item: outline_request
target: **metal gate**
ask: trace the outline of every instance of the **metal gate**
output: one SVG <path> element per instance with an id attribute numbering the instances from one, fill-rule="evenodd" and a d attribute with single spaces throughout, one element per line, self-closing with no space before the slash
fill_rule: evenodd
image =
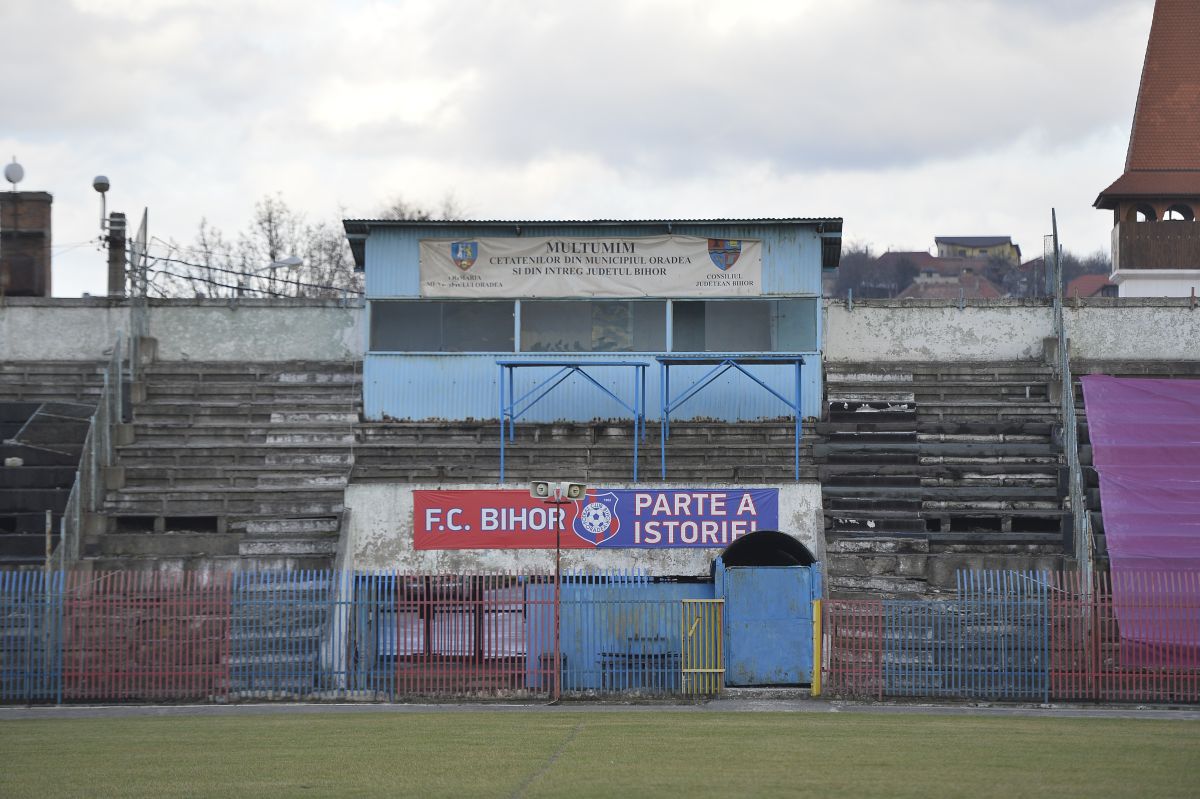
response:
<path id="1" fill-rule="evenodd" d="M 681 659 L 682 690 L 685 695 L 714 695 L 721 692 L 725 680 L 723 619 L 724 601 L 720 599 L 698 600 L 682 600 Z"/>
<path id="2" fill-rule="evenodd" d="M 758 685 L 793 685 L 810 683 L 813 671 L 812 600 L 820 596 L 814 568 L 799 566 L 723 568 L 723 595 L 726 601 L 726 639 L 727 663 L 726 684 L 733 686 Z"/>

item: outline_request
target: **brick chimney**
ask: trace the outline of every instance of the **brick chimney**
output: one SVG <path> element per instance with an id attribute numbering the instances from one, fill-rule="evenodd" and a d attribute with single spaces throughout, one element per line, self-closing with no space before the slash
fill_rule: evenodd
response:
<path id="1" fill-rule="evenodd" d="M 0 294 L 10 296 L 26 296 L 45 297 L 51 295 L 51 206 L 54 198 L 48 192 L 10 191 L 0 193 Z"/>

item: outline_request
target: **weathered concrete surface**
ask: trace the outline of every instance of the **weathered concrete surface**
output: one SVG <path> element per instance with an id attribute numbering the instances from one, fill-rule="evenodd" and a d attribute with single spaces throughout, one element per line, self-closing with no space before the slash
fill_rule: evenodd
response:
<path id="1" fill-rule="evenodd" d="M 419 551 L 412 549 L 413 490 L 496 489 L 496 485 L 368 483 L 348 485 L 344 502 L 349 511 L 349 523 L 343 533 L 347 538 L 343 569 L 396 569 L 418 571 L 467 573 L 486 570 L 553 571 L 554 550 L 459 550 Z M 563 569 L 641 569 L 654 576 L 707 576 L 720 549 L 671 549 L 562 550 Z M 779 487 L 780 528 L 798 539 L 820 559 L 824 552 L 820 486 L 814 482 L 763 487 Z M 745 485 L 711 484 L 703 488 L 747 489 Z M 649 488 L 644 484 L 610 484 L 609 488 Z M 695 489 L 696 485 L 656 485 L 652 488 Z M 525 485 L 510 485 L 513 489 L 528 490 Z"/>
<path id="2" fill-rule="evenodd" d="M 937 300 L 874 300 L 854 302 L 852 311 L 844 301 L 826 300 L 825 359 L 831 362 L 907 361 L 917 362 L 992 361 L 1042 359 L 1043 339 L 1053 336 L 1053 310 L 1048 302 L 1037 300 L 967 301 L 961 310 L 957 302 Z M 1158 298 L 1097 298 L 1067 300 L 1064 311 L 1072 357 L 1093 360 L 1200 360 L 1200 304 L 1194 308 L 1189 298 Z"/>
<path id="3" fill-rule="evenodd" d="M 933 362 L 1023 360 L 1042 358 L 1042 339 L 1053 335 L 1053 311 L 1048 302 L 1015 300 L 967 301 L 961 310 L 957 303 L 938 300 L 875 300 L 854 302 L 851 310 L 845 301 L 828 300 L 825 304 L 825 360 L 833 362 L 861 362 L 884 361 Z"/>
<path id="4" fill-rule="evenodd" d="M 342 307 L 338 303 L 275 299 L 268 302 L 263 301 L 193 305 L 151 306 L 149 334 L 158 340 L 157 358 L 161 360 L 236 361 L 281 361 L 296 360 L 327 361 L 360 360 L 364 355 L 363 312 L 362 307 Z"/>
<path id="5" fill-rule="evenodd" d="M 127 335 L 129 327 L 128 308 L 121 303 L 98 298 L 71 299 L 29 298 L 5 298 L 0 304 L 0 361 L 102 361 L 107 357 L 119 331 Z"/>
<path id="6" fill-rule="evenodd" d="M 1200 304 L 1193 308 L 1189 298 L 1093 298 L 1076 302 L 1068 299 L 1064 311 L 1073 358 L 1097 360 L 1200 360 Z"/>
<path id="7" fill-rule="evenodd" d="M 232 300 L 193 299 L 187 300 L 151 300 L 148 307 L 149 335 L 158 340 L 158 360 L 235 361 L 325 361 L 362 360 L 364 352 L 364 308 L 331 300 L 289 299 L 250 299 Z M 59 360 L 102 361 L 119 331 L 128 336 L 131 310 L 129 301 L 112 301 L 102 298 L 59 299 L 33 298 L 6 298 L 0 305 L 0 361 Z"/>

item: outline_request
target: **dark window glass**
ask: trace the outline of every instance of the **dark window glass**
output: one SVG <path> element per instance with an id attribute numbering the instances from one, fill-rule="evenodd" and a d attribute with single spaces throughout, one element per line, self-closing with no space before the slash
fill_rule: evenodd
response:
<path id="1" fill-rule="evenodd" d="M 525 352 L 656 352 L 665 349 L 665 302 L 658 301 L 523 301 L 521 305 L 521 349 Z"/>
<path id="2" fill-rule="evenodd" d="M 814 351 L 816 347 L 816 316 L 818 304 L 815 298 L 776 300 L 696 301 L 676 301 L 673 305 L 673 352 L 775 352 Z"/>
<path id="3" fill-rule="evenodd" d="M 422 300 L 418 301 L 373 301 L 371 307 L 370 350 L 378 352 L 511 352 L 513 348 L 513 303 L 508 301 L 459 302 Z"/>

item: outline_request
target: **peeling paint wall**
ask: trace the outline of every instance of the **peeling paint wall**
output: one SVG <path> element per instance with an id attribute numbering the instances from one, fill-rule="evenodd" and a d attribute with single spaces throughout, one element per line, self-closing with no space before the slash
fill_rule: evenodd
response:
<path id="1" fill-rule="evenodd" d="M 329 300 L 241 300 L 179 300 L 151 301 L 148 311 L 150 337 L 157 338 L 159 360 L 238 361 L 306 360 L 317 361 L 361 360 L 364 352 L 364 308 Z M 127 335 L 131 325 L 129 301 L 111 301 L 101 298 L 62 299 L 30 298 L 9 298 L 0 302 L 0 361 L 57 360 L 103 361 L 119 330 Z"/>
<path id="2" fill-rule="evenodd" d="M 99 299 L 6 298 L 0 304 L 0 360 L 9 361 L 73 360 L 86 361 L 101 361 L 107 357 L 106 350 L 110 351 L 119 330 L 127 334 L 129 327 L 128 309 L 122 304 Z"/>
<path id="3" fill-rule="evenodd" d="M 1092 298 L 1078 303 L 1068 300 L 1064 312 L 1071 345 L 1071 357 L 1092 360 L 1200 360 L 1200 304 L 1193 308 L 1189 298 L 1167 299 L 1134 299 Z"/>
<path id="4" fill-rule="evenodd" d="M 968 301 L 961 310 L 956 302 L 876 300 L 854 302 L 852 310 L 844 301 L 825 301 L 825 360 L 833 362 L 883 361 L 969 361 L 1041 359 L 1043 339 L 1053 335 L 1053 310 L 1047 302 L 1018 300 Z M 154 300 L 149 308 L 151 336 L 158 338 L 158 358 L 165 360 L 360 360 L 364 354 L 364 309 L 327 300 Z M 1194 360 L 1200 357 L 1200 307 L 1193 308 L 1188 298 L 1093 298 L 1068 301 L 1065 309 L 1073 356 L 1090 360 L 1113 359 Z M 118 333 L 129 331 L 129 303 L 101 298 L 7 298 L 0 302 L 0 361 L 102 360 Z"/>
<path id="5" fill-rule="evenodd" d="M 496 489 L 496 484 L 466 485 L 371 483 L 349 485 L 345 493 L 345 504 L 350 511 L 346 545 L 346 569 L 394 569 L 451 573 L 465 573 L 496 570 L 529 571 L 553 571 L 554 550 L 416 550 L 412 549 L 413 490 Z M 654 549 L 562 550 L 563 569 L 642 569 L 654 576 L 709 576 L 711 564 L 721 549 Z M 763 487 L 778 488 L 780 529 L 793 535 L 821 559 L 824 554 L 820 484 L 811 482 Z M 696 485 L 653 485 L 653 489 L 695 489 Z M 645 484 L 605 484 L 610 488 L 648 488 Z M 745 490 L 747 485 L 704 485 L 703 488 L 729 488 Z"/>
<path id="6" fill-rule="evenodd" d="M 851 309 L 845 301 L 828 300 L 825 304 L 825 360 L 831 362 L 862 362 L 881 361 L 938 362 L 1038 359 L 1042 357 L 1043 339 L 1053 335 L 1053 310 L 1048 302 L 1015 300 L 967 301 L 961 309 L 957 302 L 918 300 L 874 300 L 854 302 Z"/>
<path id="7" fill-rule="evenodd" d="M 216 306 L 168 306 L 150 308 L 149 333 L 158 343 L 157 357 L 161 360 L 240 361 L 308 360 L 320 361 L 361 360 L 363 356 L 362 307 L 341 307 L 336 303 L 313 304 L 309 301 L 274 300 L 264 305 L 222 303 Z"/>
<path id="8" fill-rule="evenodd" d="M 879 300 L 857 301 L 850 307 L 844 300 L 825 301 L 825 360 L 829 362 L 939 362 L 1042 359 L 1043 340 L 1054 335 L 1054 310 L 1048 301 L 1034 300 L 967 301 L 960 309 L 958 302 L 938 300 Z M 1093 298 L 1067 301 L 1064 311 L 1072 357 L 1093 360 L 1200 360 L 1200 306 L 1193 307 L 1189 298 Z"/>

